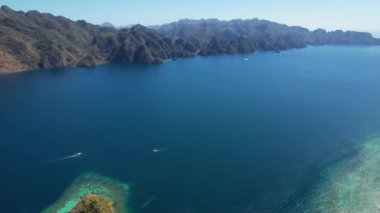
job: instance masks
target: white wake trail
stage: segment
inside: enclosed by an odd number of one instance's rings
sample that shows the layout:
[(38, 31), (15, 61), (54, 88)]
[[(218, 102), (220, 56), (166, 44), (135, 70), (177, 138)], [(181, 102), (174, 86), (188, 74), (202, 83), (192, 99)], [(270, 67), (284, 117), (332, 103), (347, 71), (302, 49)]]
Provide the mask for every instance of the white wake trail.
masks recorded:
[(157, 200), (157, 195), (156, 197), (155, 195), (151, 197), (140, 206), (141, 209), (143, 209), (150, 205), (156, 198)]
[(161, 148), (156, 148), (151, 151), (154, 152), (156, 152), (154, 153), (166, 151), (170, 149), (172, 147), (165, 147)]
[(54, 163), (54, 162), (66, 160), (80, 157), (83, 153), (79, 152), (77, 153), (76, 153), (72, 155), (62, 157), (46, 161), (43, 161), (35, 164), (38, 165), (45, 164)]

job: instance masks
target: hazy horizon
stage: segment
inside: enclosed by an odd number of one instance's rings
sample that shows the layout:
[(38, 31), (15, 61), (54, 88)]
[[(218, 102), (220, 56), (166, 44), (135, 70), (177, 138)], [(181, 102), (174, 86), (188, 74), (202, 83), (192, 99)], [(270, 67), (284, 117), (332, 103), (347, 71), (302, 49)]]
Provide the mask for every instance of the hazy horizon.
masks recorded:
[(379, 38), (380, 38), (380, 31), (375, 31), (371, 32), (374, 37)]
[(380, 18), (380, 16), (375, 9), (380, 7), (380, 2), (373, 0), (366, 0), (358, 2), (338, 0), (332, 1), (322, 0), (317, 3), (312, 3), (300, 0), (296, 0), (292, 2), (279, 2), (274, 0), (262, 1), (249, 1), (245, 0), (227, 1), (222, 2), (214, 0), (207, 1), (195, 0), (190, 4), (186, 4), (172, 0), (161, 2), (157, 0), (149, 0), (142, 2), (116, 0), (112, 0), (105, 2), (100, 0), (75, 2), (74, 0), (58, 1), (38, 0), (33, 2), (24, 0), (16, 1), (4, 0), (0, 0), (0, 5), (6, 5), (17, 11), (36, 10), (66, 17), (73, 20), (85, 20), (90, 23), (97, 24), (108, 22), (116, 26), (124, 26), (136, 24), (148, 25), (158, 25), (173, 22), (182, 19), (204, 19), (215, 18), (221, 20), (246, 19), (251, 19), (255, 18), (268, 20), (292, 26), (301, 26), (313, 30), (318, 28), (322, 28), (330, 31), (339, 29), (344, 30), (366, 31), (372, 33), (375, 37), (380, 37), (380, 28), (377, 23)]

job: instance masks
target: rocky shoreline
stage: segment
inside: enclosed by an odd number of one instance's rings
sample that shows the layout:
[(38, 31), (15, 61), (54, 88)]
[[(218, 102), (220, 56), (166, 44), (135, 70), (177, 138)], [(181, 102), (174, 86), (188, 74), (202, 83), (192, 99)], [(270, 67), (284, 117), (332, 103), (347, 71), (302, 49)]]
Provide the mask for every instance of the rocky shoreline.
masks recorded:
[(324, 45), (329, 44), (352, 45), (380, 45), (380, 40), (374, 38), (370, 33), (336, 31), (330, 32), (320, 29), (313, 31), (300, 27), (294, 27), (258, 19), (243, 20), (221, 21), (215, 19), (199, 20), (184, 20), (164, 25), (147, 27), (140, 25), (136, 25), (130, 28), (118, 28), (107, 26), (94, 25), (82, 20), (75, 21), (62, 17), (36, 11), (15, 11), (3, 5), (0, 9), (0, 73), (6, 73), (45, 68), (76, 66), (92, 67), (106, 62), (127, 63), (161, 64), (164, 60), (189, 57), (225, 54), (245, 54), (257, 51), (279, 51), (296, 48), (303, 48), (309, 45)]

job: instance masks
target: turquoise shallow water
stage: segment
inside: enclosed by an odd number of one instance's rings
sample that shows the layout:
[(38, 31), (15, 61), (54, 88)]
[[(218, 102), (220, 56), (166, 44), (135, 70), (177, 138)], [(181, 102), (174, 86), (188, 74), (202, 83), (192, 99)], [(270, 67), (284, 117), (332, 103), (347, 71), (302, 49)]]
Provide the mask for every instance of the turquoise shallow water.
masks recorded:
[[(136, 212), (148, 213), (153, 212), (173, 213), (180, 212), (289, 212), (320, 209), (329, 210), (340, 210), (352, 197), (348, 186), (355, 184), (355, 191), (370, 186), (357, 184), (358, 174), (377, 174), (367, 169), (376, 162), (357, 159), (366, 159), (377, 143), (367, 138), (378, 131), (380, 124), (380, 47), (325, 46), (286, 51), (279, 54), (263, 53), (241, 56), (200, 57), (166, 63), (159, 66), (108, 64), (89, 69), (81, 68), (69, 68), (42, 70), (0, 76), (0, 204), (5, 212), (39, 212), (56, 201), (75, 179), (86, 171), (92, 171), (127, 183), (129, 187), (128, 197), (131, 208)], [(81, 157), (47, 164), (37, 163), (73, 154), (78, 152), (84, 153)], [(160, 148), (164, 151), (155, 153), (151, 150)], [(326, 203), (332, 196), (334, 203)]]
[(95, 173), (89, 173), (87, 172), (78, 177), (63, 194), (60, 199), (50, 206), (43, 211), (43, 213), (64, 213), (68, 212), (74, 208), (81, 199), (82, 197), (90, 194), (94, 194), (104, 196), (112, 201), (112, 205), (116, 212), (127, 212), (132, 211), (125, 208), (128, 204), (127, 197), (129, 188), (127, 184), (111, 179)]
[(350, 213), (361, 212), (365, 213), (378, 212), (380, 211), (380, 171), (379, 167), (380, 163), (380, 157), (379, 153), (380, 149), (380, 135), (376, 134), (370, 136), (363, 142), (357, 145), (358, 152), (353, 158), (343, 160), (331, 168), (327, 168), (323, 174), (323, 178), (319, 183), (314, 186), (314, 189), (306, 206), (306, 212), (339, 212)]

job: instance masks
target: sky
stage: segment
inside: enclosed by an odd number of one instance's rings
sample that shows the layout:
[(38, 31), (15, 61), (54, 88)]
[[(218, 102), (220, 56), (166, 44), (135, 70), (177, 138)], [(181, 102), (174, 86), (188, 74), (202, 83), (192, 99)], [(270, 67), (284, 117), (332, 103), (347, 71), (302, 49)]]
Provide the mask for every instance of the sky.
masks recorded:
[(340, 29), (347, 30), (351, 30), (368, 31), (380, 36), (380, 0), (263, 0), (0, 0), (0, 5), (7, 5), (16, 10), (37, 10), (43, 12), (47, 12), (57, 15), (61, 15), (74, 20), (85, 20), (91, 23), (100, 24), (107, 21), (117, 26), (122, 26), (139, 23), (145, 25), (154, 25), (172, 22), (184, 18), (196, 19), (209, 18), (217, 18), (223, 20), (260, 18), (290, 25), (302, 26), (310, 29), (323, 28), (330, 30)]

